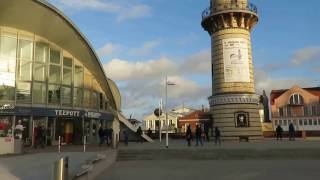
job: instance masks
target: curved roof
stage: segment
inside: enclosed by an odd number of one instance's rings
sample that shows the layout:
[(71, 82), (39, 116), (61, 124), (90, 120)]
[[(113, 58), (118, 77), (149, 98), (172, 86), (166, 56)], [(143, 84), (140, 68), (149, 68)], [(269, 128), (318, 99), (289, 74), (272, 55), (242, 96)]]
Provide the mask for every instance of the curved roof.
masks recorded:
[(7, 1), (0, 1), (0, 23), (1, 25), (15, 28), (31, 32), (48, 40), (56, 44), (70, 53), (75, 57), (82, 62), (85, 67), (90, 71), (101, 85), (109, 98), (114, 107), (116, 107), (116, 103), (111, 91), (106, 74), (100, 61), (92, 46), (89, 42), (76, 26), (59, 10), (45, 0), (13, 0)]
[(113, 80), (109, 79), (108, 79), (111, 91), (115, 100), (115, 103), (118, 110), (122, 109), (121, 108), (121, 95), (119, 90), (117, 86)]

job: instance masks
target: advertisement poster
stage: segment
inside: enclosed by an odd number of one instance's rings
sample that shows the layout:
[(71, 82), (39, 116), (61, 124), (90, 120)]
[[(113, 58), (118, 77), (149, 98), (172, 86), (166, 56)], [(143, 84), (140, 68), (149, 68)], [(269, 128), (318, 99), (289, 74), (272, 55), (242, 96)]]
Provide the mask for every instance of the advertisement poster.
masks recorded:
[(242, 38), (230, 38), (226, 39), (223, 39), (222, 44), (223, 42), (223, 48), (224, 70), (224, 74), (225, 82), (250, 82), (249, 60), (248, 57), (248, 44), (246, 39)]

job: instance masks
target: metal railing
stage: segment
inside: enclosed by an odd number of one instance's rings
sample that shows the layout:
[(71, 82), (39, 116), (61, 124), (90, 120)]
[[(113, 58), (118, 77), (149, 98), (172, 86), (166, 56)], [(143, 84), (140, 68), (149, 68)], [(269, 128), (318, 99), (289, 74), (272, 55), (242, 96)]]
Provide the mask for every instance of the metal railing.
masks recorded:
[(257, 6), (251, 3), (235, 2), (232, 2), (228, 3), (220, 3), (215, 5), (214, 8), (210, 7), (206, 8), (202, 13), (202, 19), (205, 19), (213, 14), (221, 11), (230, 10), (244, 10), (249, 11), (255, 14), (259, 13), (258, 12)]

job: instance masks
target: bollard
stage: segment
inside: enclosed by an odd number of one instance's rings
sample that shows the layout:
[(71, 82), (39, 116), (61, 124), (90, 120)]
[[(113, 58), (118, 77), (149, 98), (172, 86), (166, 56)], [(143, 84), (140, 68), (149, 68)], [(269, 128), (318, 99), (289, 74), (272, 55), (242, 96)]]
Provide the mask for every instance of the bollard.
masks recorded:
[(68, 168), (69, 164), (68, 163), (69, 159), (68, 157), (64, 157), (58, 160), (54, 163), (53, 178), (53, 180), (68, 180)]
[(83, 145), (83, 152), (86, 152), (86, 136), (84, 136), (84, 138), (83, 142), (84, 140)]
[(61, 136), (59, 136), (58, 141), (58, 153), (62, 152), (61, 151)]

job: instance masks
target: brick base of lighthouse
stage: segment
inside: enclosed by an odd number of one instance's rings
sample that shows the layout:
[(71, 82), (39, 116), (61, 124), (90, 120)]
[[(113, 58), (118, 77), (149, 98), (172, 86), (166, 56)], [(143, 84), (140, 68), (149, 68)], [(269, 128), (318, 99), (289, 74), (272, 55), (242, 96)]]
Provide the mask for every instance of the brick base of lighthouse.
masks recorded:
[(221, 104), (211, 105), (211, 110), (213, 121), (213, 127), (219, 127), (221, 134), (221, 139), (223, 140), (242, 141), (240, 140), (247, 141), (258, 141), (263, 139), (262, 127), (260, 119), (259, 110), (258, 104), (242, 103), (237, 104), (235, 103), (229, 104)]

